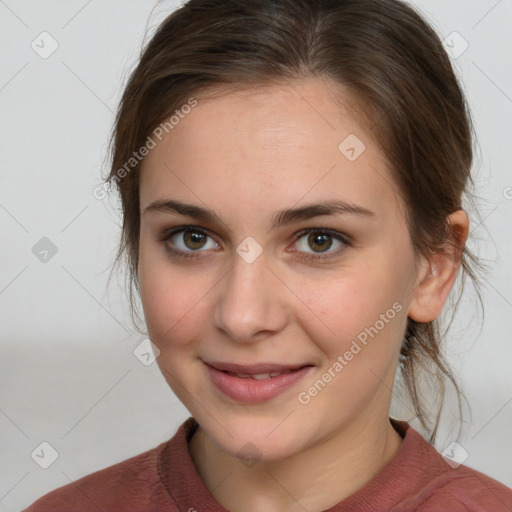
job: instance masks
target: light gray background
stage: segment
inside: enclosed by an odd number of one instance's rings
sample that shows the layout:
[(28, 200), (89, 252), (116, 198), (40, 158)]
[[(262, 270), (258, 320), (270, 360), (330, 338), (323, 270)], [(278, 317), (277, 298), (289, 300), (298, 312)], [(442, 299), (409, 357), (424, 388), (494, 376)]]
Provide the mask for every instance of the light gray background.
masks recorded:
[[(110, 204), (95, 199), (91, 192), (100, 182), (108, 137), (124, 79), (138, 57), (142, 41), (177, 3), (134, 0), (44, 1), (0, 0), (0, 226), (1, 230), (0, 271), (0, 511), (18, 511), (49, 490), (147, 450), (170, 438), (188, 414), (165, 383), (155, 363), (146, 367), (132, 353), (143, 338), (132, 331), (121, 275), (107, 291), (106, 283), (119, 232), (119, 221)], [(469, 453), (465, 463), (512, 487), (512, 428), (511, 321), (512, 296), (510, 227), (512, 203), (511, 139), (512, 79), (508, 58), (512, 49), (512, 0), (413, 1), (434, 24), (443, 39), (456, 30), (470, 46), (454, 62), (472, 108), (479, 144), (475, 167), (483, 224), (471, 226), (480, 255), (491, 265), (483, 291), (486, 313), (482, 329), (471, 293), (448, 340), (448, 354), (471, 404), (473, 419), (458, 442)], [(49, 32), (60, 47), (44, 60), (30, 46), (43, 30)], [(58, 459), (47, 469), (42, 469), (30, 455), (45, 440), (58, 452)], [(36, 258), (31, 249), (43, 237), (48, 237), (59, 250), (46, 264)], [(446, 426), (439, 448), (440, 452), (451, 440)]]

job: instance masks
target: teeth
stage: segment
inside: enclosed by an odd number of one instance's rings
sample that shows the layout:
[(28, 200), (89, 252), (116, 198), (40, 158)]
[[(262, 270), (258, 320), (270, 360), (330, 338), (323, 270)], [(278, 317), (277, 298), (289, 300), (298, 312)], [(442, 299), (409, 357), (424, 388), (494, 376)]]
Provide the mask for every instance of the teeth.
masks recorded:
[(290, 373), (295, 370), (286, 370), (281, 372), (279, 371), (267, 373), (255, 374), (241, 374), (230, 372), (226, 372), (232, 375), (236, 376), (240, 378), (246, 379), (250, 378), (258, 380), (266, 380), (270, 378), (276, 377), (280, 375)]

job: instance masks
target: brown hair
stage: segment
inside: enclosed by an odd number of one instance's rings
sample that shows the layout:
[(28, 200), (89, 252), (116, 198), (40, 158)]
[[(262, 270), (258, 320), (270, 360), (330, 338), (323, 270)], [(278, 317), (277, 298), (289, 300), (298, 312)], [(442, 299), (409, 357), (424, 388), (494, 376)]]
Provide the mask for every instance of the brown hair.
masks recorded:
[[(257, 86), (311, 77), (327, 78), (343, 86), (353, 95), (371, 130), (391, 165), (395, 181), (407, 207), (407, 220), (415, 252), (427, 256), (448, 246), (458, 234), (451, 232), (445, 217), (462, 207), (463, 196), (470, 198), (468, 188), (471, 178), (473, 127), (465, 98), (444, 48), (434, 29), (411, 7), (399, 0), (191, 0), (167, 17), (143, 50), (140, 61), (129, 77), (117, 114), (110, 145), (112, 165), (105, 183), (110, 188), (114, 182), (121, 196), (123, 223), (116, 264), (124, 254), (127, 259), (132, 320), (135, 324), (133, 284), (140, 295), (137, 276), (140, 220), (138, 161), (127, 170), (126, 164), (158, 125), (198, 92), (216, 86)], [(438, 322), (418, 323), (410, 320), (401, 352), (400, 368), (417, 417), (434, 442), (444, 399), (444, 381), (447, 377), (455, 387), (460, 411), (462, 394), (442, 354)], [(425, 369), (433, 378), (441, 392), (434, 424), (430, 425), (418, 384), (418, 369)], [(460, 256), (462, 279), (459, 289), (461, 295), (466, 274), (478, 283), (475, 271), (479, 261), (465, 246)]]

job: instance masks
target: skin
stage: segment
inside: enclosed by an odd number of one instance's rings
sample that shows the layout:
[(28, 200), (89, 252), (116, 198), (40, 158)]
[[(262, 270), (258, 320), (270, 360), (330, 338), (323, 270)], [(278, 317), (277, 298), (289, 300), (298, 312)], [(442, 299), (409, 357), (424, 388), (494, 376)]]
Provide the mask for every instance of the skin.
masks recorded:
[[(395, 371), (408, 317), (424, 322), (438, 318), (459, 269), (457, 255), (467, 236), (468, 216), (460, 210), (448, 218), (461, 234), (460, 248), (422, 260), (415, 257), (404, 215), (405, 210), (383, 154), (352, 108), (349, 94), (326, 80), (313, 79), (213, 95), (195, 95), (198, 104), (150, 153), (143, 162), (140, 186), (141, 213), (155, 199), (175, 199), (214, 210), (222, 221), (214, 225), (173, 213), (153, 212), (142, 213), (138, 276), (149, 337), (161, 352), (157, 361), (166, 381), (200, 425), (189, 445), (191, 456), (204, 483), (221, 505), (233, 512), (320, 511), (332, 506), (368, 483), (396, 453), (403, 441), (389, 422), (388, 416)], [(277, 397), (259, 404), (240, 404), (226, 397), (211, 383), (203, 360), (244, 363), (263, 362), (314, 364), (314, 368), (307, 377)], [(327, 199), (341, 199), (372, 210), (372, 218), (347, 214), (316, 217), (270, 230), (274, 211)], [(373, 324), (397, 302), (402, 308), (307, 405), (296, 398), (324, 374), (362, 331)], [(200, 226), (209, 232), (196, 260), (169, 255), (165, 246), (195, 252), (183, 232), (164, 242), (157, 240), (168, 229), (185, 225)], [(298, 232), (305, 228), (327, 228), (351, 237), (348, 247), (332, 238), (332, 247), (317, 246)], [(349, 161), (337, 148), (349, 134), (356, 134), (367, 148), (355, 161)], [(248, 235), (256, 239), (264, 252), (249, 264), (235, 250)], [(252, 466), (241, 461), (236, 455), (249, 441), (258, 448), (260, 458)], [(337, 256), (311, 262), (303, 258), (323, 251)]]

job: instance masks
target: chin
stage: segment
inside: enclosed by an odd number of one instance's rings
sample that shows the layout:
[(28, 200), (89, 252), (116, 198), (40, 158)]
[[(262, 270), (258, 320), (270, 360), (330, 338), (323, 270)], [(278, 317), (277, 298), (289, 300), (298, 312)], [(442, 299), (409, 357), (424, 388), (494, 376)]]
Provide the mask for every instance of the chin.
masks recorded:
[(262, 416), (233, 417), (229, 418), (225, 417), (221, 426), (210, 418), (204, 418), (205, 423), (201, 423), (202, 418), (195, 417), (215, 444), (224, 452), (245, 462), (249, 466), (259, 462), (270, 462), (284, 459), (294, 455), (304, 448), (304, 437), (306, 437), (303, 424), (300, 429), (286, 420), (283, 423), (283, 417), (268, 416)]

